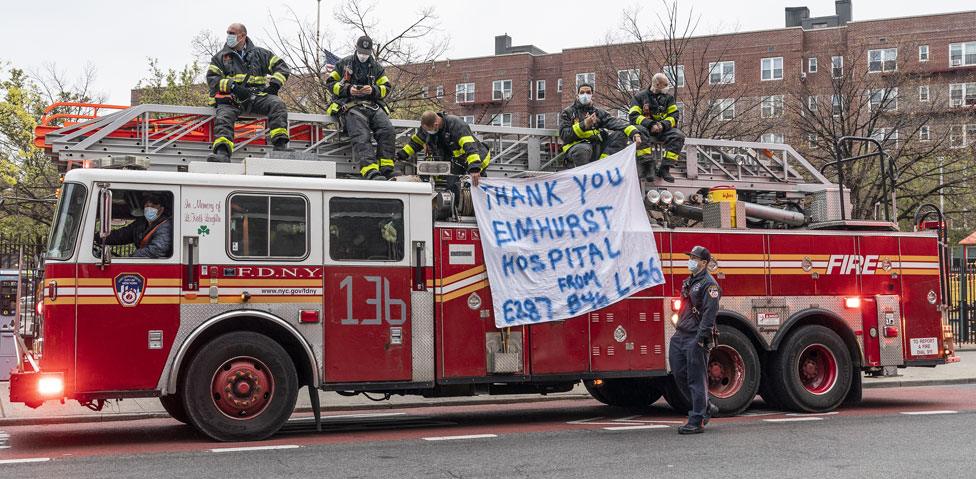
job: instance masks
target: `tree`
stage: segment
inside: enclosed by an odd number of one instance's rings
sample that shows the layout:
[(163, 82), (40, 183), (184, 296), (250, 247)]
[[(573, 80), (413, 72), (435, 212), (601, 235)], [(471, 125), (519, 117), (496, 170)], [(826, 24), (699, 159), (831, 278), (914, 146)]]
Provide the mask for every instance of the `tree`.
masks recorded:
[(186, 65), (179, 71), (171, 68), (164, 71), (159, 67), (157, 59), (149, 58), (149, 76), (139, 81), (133, 96), (133, 103), (148, 104), (163, 104), (197, 106), (207, 106), (209, 99), (207, 86), (201, 82), (202, 64), (198, 62), (193, 62)]

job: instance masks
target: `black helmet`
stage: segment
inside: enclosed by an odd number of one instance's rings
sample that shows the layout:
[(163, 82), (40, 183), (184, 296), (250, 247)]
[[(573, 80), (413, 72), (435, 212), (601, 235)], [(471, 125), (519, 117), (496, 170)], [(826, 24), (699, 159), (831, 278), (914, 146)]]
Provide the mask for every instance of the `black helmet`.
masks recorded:
[(371, 38), (365, 35), (363, 35), (357, 39), (356, 44), (356, 52), (360, 54), (373, 54), (373, 42)]
[(685, 254), (689, 256), (695, 257), (700, 259), (706, 262), (706, 263), (710, 262), (712, 258), (709, 250), (702, 246), (699, 245), (692, 248), (691, 252)]

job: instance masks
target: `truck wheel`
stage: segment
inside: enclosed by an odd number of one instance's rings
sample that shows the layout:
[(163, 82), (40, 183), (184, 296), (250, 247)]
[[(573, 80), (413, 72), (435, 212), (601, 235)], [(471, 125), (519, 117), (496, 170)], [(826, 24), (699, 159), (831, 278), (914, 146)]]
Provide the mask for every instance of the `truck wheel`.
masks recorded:
[(584, 386), (593, 398), (609, 406), (629, 408), (639, 408), (651, 405), (661, 397), (661, 392), (652, 378), (628, 378), (626, 379), (611, 379), (603, 380), (601, 384), (597, 385), (591, 380), (584, 381)]
[(177, 395), (167, 395), (158, 397), (165, 411), (174, 419), (184, 424), (188, 424), (189, 421), (185, 407), (181, 397)]
[(852, 364), (849, 351), (838, 335), (826, 327), (813, 325), (803, 327), (791, 334), (786, 339), (771, 365), (772, 385), (776, 395), (786, 408), (804, 412), (826, 412), (837, 408), (847, 396), (852, 383)]
[(219, 441), (248, 441), (265, 439), (280, 429), (294, 411), (299, 387), (295, 368), (288, 354), (277, 342), (262, 334), (244, 331), (225, 334), (216, 338), (202, 348), (193, 358), (186, 373), (183, 397), (191, 424), (207, 436)]
[(722, 415), (736, 415), (747, 409), (752, 403), (759, 388), (761, 377), (761, 365), (758, 355), (749, 339), (740, 331), (730, 326), (720, 325), (718, 344), (711, 350), (706, 368), (707, 372), (706, 377), (711, 402), (718, 407)]

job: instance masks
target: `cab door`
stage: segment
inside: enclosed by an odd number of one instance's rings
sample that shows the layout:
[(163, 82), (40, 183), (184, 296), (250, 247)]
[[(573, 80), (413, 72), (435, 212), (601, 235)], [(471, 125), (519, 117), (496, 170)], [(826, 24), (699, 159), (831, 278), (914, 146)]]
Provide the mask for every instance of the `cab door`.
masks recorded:
[[(91, 199), (90, 210), (97, 212), (85, 223), (77, 272), (76, 392), (149, 390), (155, 389), (179, 323), (179, 296), (182, 279), (180, 263), (180, 221), (174, 221), (174, 207), (179, 205), (179, 187), (139, 184), (113, 183), (109, 185), (97, 185)], [(162, 258), (135, 258), (130, 256), (137, 248), (133, 245), (112, 247), (112, 256), (103, 261), (100, 247), (94, 242), (101, 219), (100, 188), (111, 190), (111, 229), (115, 230), (142, 218), (142, 201), (147, 193), (160, 194), (165, 204), (163, 214), (173, 227), (172, 254)]]

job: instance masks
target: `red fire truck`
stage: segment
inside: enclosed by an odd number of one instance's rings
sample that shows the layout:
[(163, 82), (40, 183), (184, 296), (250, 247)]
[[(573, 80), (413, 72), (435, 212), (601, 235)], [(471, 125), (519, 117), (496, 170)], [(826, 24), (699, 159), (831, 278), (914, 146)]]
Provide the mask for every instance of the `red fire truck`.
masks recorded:
[[(171, 415), (217, 440), (257, 440), (274, 434), (292, 414), (300, 388), (307, 386), (317, 411), (318, 391), (436, 396), (566, 392), (582, 381), (596, 400), (615, 406), (644, 407), (663, 397), (677, 410), (686, 411), (689, 405), (668, 375), (667, 346), (681, 303), (678, 290), (686, 274), (683, 252), (704, 244), (716, 258), (709, 268), (724, 290), (719, 316), (720, 344), (711, 351), (708, 374), (711, 395), (724, 414), (740, 413), (760, 394), (766, 402), (792, 411), (823, 412), (860, 399), (863, 374), (889, 374), (904, 366), (933, 366), (955, 360), (951, 338), (943, 322), (944, 283), (938, 221), (919, 221), (920, 231), (902, 232), (891, 222), (836, 220), (838, 186), (789, 180), (780, 190), (743, 188), (735, 203), (725, 194), (702, 195), (701, 185), (715, 184), (707, 168), (689, 163), (671, 188), (650, 187), (646, 200), (667, 281), (601, 310), (569, 320), (508, 328), (496, 328), (478, 228), (464, 210), (465, 197), (454, 198), (430, 181), (370, 182), (336, 178), (335, 162), (249, 158), (229, 165), (190, 163), (184, 171), (139, 171), (103, 168), (73, 168), (65, 174), (44, 264), (42, 335), (22, 357), (10, 380), (11, 401), (37, 406), (48, 400), (73, 399), (98, 410), (106, 400), (157, 396)], [(171, 256), (151, 259), (126, 256), (127, 250), (100, 245), (96, 237), (139, 218), (146, 193), (161, 197), (173, 229)], [(730, 150), (772, 154), (752, 159), (795, 169), (762, 144), (689, 140), (690, 147), (725, 152), (690, 159), (720, 165)], [(94, 142), (100, 149), (129, 144), (140, 136), (118, 134), (116, 142)], [(437, 176), (441, 162), (419, 162), (422, 179)], [(53, 153), (92, 160), (54, 142)], [(489, 126), (478, 134), (523, 134)], [(117, 128), (128, 123), (112, 118), (103, 122)]]

